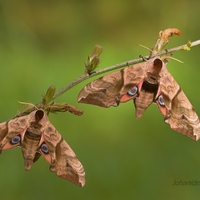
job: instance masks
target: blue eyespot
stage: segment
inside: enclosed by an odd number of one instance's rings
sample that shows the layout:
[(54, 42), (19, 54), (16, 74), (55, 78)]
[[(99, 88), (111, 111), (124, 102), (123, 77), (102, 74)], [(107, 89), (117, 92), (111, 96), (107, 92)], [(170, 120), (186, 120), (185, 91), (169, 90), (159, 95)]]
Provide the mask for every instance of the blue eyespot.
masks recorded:
[(133, 96), (137, 93), (138, 89), (136, 85), (135, 87), (134, 87), (126, 93), (129, 94), (127, 95)]
[(162, 106), (165, 106), (164, 100), (162, 95), (159, 95), (158, 99), (158, 103)]
[(43, 153), (48, 154), (49, 152), (48, 148), (46, 144), (47, 143), (43, 143), (40, 148), (41, 148), (41, 149)]
[(11, 138), (13, 139), (9, 142), (14, 145), (20, 142), (21, 138), (20, 135), (18, 135), (13, 138)]

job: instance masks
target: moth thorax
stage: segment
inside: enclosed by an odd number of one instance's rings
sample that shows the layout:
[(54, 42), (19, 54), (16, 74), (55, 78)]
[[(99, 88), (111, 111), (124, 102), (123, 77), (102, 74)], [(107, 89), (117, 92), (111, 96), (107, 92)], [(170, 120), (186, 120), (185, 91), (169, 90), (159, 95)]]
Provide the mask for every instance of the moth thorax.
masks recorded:
[(145, 79), (144, 83), (143, 81), (142, 89), (146, 91), (147, 92), (156, 94), (158, 89), (159, 84), (157, 80), (153, 79), (152, 80), (149, 76), (149, 78)]
[(41, 138), (41, 133), (43, 132), (39, 129), (33, 127), (29, 127), (26, 132), (25, 135), (31, 139), (36, 139), (36, 140)]
[(158, 85), (159, 84), (160, 76), (159, 74), (155, 73), (148, 72), (147, 74), (147, 78), (145, 80), (151, 84), (156, 85)]

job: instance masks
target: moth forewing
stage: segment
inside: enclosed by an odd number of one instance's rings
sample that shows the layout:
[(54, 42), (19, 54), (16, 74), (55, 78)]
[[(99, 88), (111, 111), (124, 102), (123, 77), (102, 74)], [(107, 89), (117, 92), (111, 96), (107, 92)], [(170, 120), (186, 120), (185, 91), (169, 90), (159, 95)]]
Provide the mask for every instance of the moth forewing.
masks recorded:
[(62, 139), (56, 149), (56, 159), (55, 168), (56, 174), (60, 177), (64, 179), (67, 179), (76, 184), (80, 186), (84, 186), (85, 182), (85, 172), (83, 167), (79, 160), (77, 158), (75, 154), (68, 144), (67, 144), (65, 140)]
[(42, 134), (40, 145), (40, 152), (41, 154), (50, 165), (50, 170), (55, 173), (60, 177), (64, 179), (68, 180), (75, 184), (80, 186), (83, 187), (85, 183), (85, 174), (84, 169), (82, 165), (71, 148), (70, 147), (55, 128), (49, 121), (43, 124), (44, 128)]
[(200, 123), (199, 118), (194, 110), (194, 109), (190, 102), (182, 90), (180, 89), (176, 96), (172, 99), (171, 108), (171, 112), (169, 112), (169, 116), (171, 117), (167, 117), (165, 120), (166, 123), (169, 123), (171, 128), (176, 131), (182, 133), (187, 136), (195, 140), (198, 140), (200, 136)]
[(23, 139), (25, 131), (26, 131), (27, 127), (29, 124), (26, 117), (22, 116), (24, 117), (18, 118), (16, 118), (0, 124), (0, 145), (1, 150), (5, 150), (13, 148), (21, 145), (21, 139)]
[(146, 64), (145, 63), (141, 63), (134, 66), (131, 66), (104, 76), (86, 85), (80, 92), (78, 96), (78, 102), (89, 104), (97, 105), (106, 108), (112, 106), (118, 106), (123, 95), (125, 95), (129, 90), (135, 86), (144, 78), (145, 72), (145, 68)]

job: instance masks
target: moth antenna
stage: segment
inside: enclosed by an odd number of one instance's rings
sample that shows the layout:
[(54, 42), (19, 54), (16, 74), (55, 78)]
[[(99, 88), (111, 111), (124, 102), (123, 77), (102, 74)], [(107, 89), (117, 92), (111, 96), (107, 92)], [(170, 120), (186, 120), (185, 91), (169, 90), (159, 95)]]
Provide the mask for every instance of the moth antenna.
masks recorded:
[(141, 47), (146, 49), (153, 53), (154, 55), (154, 53), (151, 48), (148, 47), (141, 44), (138, 45), (141, 46)]
[(184, 62), (178, 59), (171, 56), (164, 56), (163, 58), (162, 56), (163, 60), (167, 59), (171, 59), (176, 61), (182, 64), (184, 63)]
[(184, 62), (176, 58), (172, 57), (170, 58), (178, 62), (183, 64)]
[(31, 106), (36, 108), (38, 111), (39, 108), (35, 105), (31, 103), (18, 101), (18, 103)]
[(141, 47), (150, 51), (150, 55), (149, 58), (151, 58), (153, 56), (151, 55), (156, 56), (155, 52), (150, 48), (140, 44), (138, 45), (141, 46)]

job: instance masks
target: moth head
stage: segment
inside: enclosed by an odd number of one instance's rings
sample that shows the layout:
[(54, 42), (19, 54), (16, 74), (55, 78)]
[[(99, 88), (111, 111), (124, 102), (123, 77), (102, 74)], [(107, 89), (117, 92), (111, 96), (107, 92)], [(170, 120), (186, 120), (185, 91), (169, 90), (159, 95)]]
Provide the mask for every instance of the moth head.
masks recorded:
[(162, 68), (164, 63), (163, 62), (159, 57), (158, 57), (154, 59), (153, 62), (153, 73), (158, 74), (159, 74)]
[(165, 64), (164, 63), (161, 59), (162, 58), (157, 57), (155, 58), (153, 58), (147, 61), (147, 78), (146, 76), (145, 80), (152, 84), (158, 84), (160, 80), (161, 76), (161, 74), (160, 74), (162, 69)]
[(40, 110), (37, 110), (35, 113), (35, 121), (38, 122), (42, 119), (44, 115), (44, 111)]
[(48, 121), (48, 117), (46, 113), (42, 110), (35, 110), (37, 111), (33, 111), (33, 112), (29, 114), (29, 122), (32, 123), (43, 124)]

